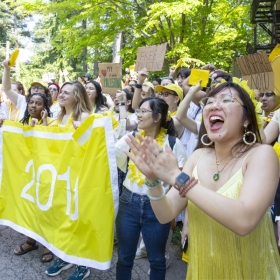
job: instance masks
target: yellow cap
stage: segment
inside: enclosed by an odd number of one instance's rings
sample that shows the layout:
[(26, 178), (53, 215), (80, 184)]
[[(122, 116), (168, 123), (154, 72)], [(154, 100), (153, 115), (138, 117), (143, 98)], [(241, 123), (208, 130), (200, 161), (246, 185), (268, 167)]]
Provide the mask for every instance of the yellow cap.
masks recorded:
[(165, 86), (157, 85), (155, 89), (157, 93), (158, 92), (162, 92), (164, 88), (165, 89), (168, 89), (173, 91), (177, 93), (176, 94), (180, 97), (179, 98), (181, 102), (183, 98), (183, 91), (180, 86), (179, 86), (175, 84), (169, 84)]

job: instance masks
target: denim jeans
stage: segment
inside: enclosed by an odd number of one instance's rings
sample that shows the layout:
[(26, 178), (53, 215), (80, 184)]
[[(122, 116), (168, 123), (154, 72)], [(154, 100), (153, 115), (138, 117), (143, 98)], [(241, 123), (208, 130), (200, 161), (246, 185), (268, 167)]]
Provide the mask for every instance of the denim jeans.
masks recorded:
[(170, 227), (170, 223), (164, 224), (159, 223), (152, 209), (149, 198), (145, 195), (141, 195), (130, 192), (125, 186), (120, 198), (119, 209), (116, 221), (116, 226), (118, 242), (118, 257), (116, 273), (116, 280), (130, 280), (135, 256), (137, 248), (140, 232), (142, 232), (143, 239), (146, 246), (147, 255), (150, 265), (150, 280), (161, 280), (165, 279), (166, 266), (165, 259), (165, 247), (168, 237)]

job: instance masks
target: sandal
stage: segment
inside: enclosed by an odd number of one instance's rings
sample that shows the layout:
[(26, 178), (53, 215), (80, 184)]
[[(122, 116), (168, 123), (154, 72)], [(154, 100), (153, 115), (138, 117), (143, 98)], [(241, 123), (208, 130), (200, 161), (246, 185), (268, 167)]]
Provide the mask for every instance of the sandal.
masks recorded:
[[(47, 252), (42, 254), (40, 258), (40, 260), (42, 263), (46, 263), (52, 261), (54, 256), (52, 252), (50, 251)], [(50, 256), (50, 258), (44, 259), (45, 256)]]
[[(15, 255), (23, 255), (33, 250), (37, 250), (39, 246), (36, 244), (36, 240), (35, 242), (31, 242), (27, 241), (26, 242), (22, 244), (19, 246), (20, 250), (18, 253), (16, 253), (14, 252)], [(25, 245), (26, 243), (27, 245), (31, 246), (25, 249), (24, 250), (23, 245)]]

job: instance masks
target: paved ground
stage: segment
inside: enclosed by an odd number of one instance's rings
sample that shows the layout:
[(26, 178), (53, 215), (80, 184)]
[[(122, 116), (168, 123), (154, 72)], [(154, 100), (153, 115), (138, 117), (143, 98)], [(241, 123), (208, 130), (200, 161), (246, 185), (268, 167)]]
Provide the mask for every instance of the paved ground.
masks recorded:
[[(25, 280), (40, 280), (47, 279), (62, 280), (67, 279), (70, 274), (72, 274), (74, 267), (73, 267), (67, 271), (64, 271), (59, 275), (53, 278), (47, 276), (43, 273), (49, 264), (42, 264), (39, 259), (39, 253), (42, 253), (42, 246), (40, 246), (38, 250), (32, 251), (22, 256), (17, 256), (12, 253), (15, 246), (25, 242), (25, 237), (21, 234), (5, 226), (0, 226), (0, 236), (1, 240), (0, 247), (0, 280), (16, 280), (20, 279)], [(171, 254), (170, 258), (171, 264), (167, 271), (166, 280), (182, 280), (186, 279), (186, 273), (187, 267), (186, 263), (181, 260), (181, 251), (173, 247), (171, 249)], [(86, 279), (93, 280), (111, 280), (115, 279), (115, 268), (117, 259), (116, 246), (115, 247), (111, 269), (106, 271), (102, 271), (91, 269), (91, 275)], [(149, 278), (147, 272), (149, 268), (148, 259), (140, 259), (135, 261), (132, 277), (133, 280), (148, 280)]]

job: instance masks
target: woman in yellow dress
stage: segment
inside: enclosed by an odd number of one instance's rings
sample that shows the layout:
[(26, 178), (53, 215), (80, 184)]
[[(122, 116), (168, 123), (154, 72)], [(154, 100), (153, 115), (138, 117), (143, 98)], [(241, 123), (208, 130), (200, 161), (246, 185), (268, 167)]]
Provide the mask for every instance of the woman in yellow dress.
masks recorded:
[(175, 186), (164, 196), (162, 184), (157, 184), (149, 191), (152, 207), (159, 221), (165, 223), (172, 220), (188, 205), (189, 219), (189, 262), (187, 279), (280, 279), (280, 262), (270, 215), (270, 205), (273, 200), (278, 183), (278, 159), (271, 146), (260, 144), (260, 139), (254, 105), (245, 90), (236, 83), (226, 82), (213, 89), (201, 102), (203, 109), (203, 118), (200, 130), (201, 141), (197, 149), (188, 160), (181, 172), (171, 151), (167, 146), (163, 150), (150, 138), (143, 139), (139, 136), (141, 144), (137, 143), (132, 136), (127, 140), (133, 153), (126, 152), (152, 185), (158, 179)]

